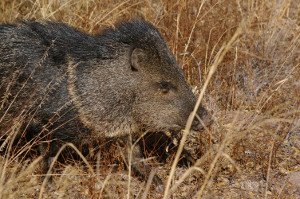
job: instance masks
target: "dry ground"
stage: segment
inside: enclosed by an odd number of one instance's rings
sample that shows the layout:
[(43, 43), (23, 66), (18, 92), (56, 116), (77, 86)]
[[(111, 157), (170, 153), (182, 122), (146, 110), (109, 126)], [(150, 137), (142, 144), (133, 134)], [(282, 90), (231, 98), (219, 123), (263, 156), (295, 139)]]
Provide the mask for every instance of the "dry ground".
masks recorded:
[[(162, 0), (130, 0), (124, 1), (109, 0), (0, 0), (0, 23), (14, 23), (16, 19), (31, 20), (45, 19), (64, 22), (88, 33), (96, 33), (107, 27), (111, 27), (118, 21), (139, 17), (143, 17), (157, 26), (163, 35), (185, 72), (189, 82), (193, 87), (197, 95), (206, 87), (202, 101), (206, 108), (213, 113), (214, 124), (202, 132), (189, 132), (185, 147), (197, 160), (193, 167), (177, 167), (171, 181), (171, 185), (165, 194), (147, 186), (146, 182), (139, 181), (136, 177), (130, 178), (127, 170), (120, 164), (114, 168), (113, 164), (122, 162), (117, 155), (118, 147), (113, 145), (102, 151), (95, 163), (99, 167), (87, 169), (82, 160), (56, 167), (52, 183), (42, 185), (39, 168), (40, 159), (35, 157), (24, 160), (25, 151), (4, 152), (0, 157), (0, 198), (144, 198), (184, 198), (300, 198), (300, 59), (300, 0), (263, 0), (259, 1), (249, 0), (178, 0), (174, 1)], [(167, 184), (175, 152), (169, 155), (165, 164), (154, 165), (161, 178)]]

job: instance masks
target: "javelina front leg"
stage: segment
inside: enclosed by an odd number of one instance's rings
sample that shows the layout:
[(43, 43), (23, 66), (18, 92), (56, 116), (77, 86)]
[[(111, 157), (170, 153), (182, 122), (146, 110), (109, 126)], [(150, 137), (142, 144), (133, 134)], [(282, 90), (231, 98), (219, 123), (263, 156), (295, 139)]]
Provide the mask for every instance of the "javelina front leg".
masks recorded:
[[(134, 146), (128, 136), (124, 138), (118, 140), (118, 141), (120, 145), (123, 149), (124, 147), (127, 149), (122, 151), (122, 155), (126, 164), (129, 169), (129, 165), (130, 165), (132, 170), (136, 175), (141, 177), (143, 180), (147, 181), (151, 172), (151, 167), (146, 163), (140, 147), (140, 145), (136, 144)], [(158, 190), (162, 191), (163, 189), (163, 183), (161, 179), (156, 175), (154, 175), (153, 179), (153, 183), (156, 187)]]
[[(42, 165), (42, 175), (43, 175), (42, 179), (44, 180), (44, 179), (48, 173), (50, 166), (54, 160), (53, 160), (62, 145), (56, 141), (49, 141), (49, 142), (41, 144), (40, 146), (40, 150), (42, 154), (43, 158)], [(48, 181), (52, 182), (52, 176), (50, 176), (49, 178), (48, 176)]]

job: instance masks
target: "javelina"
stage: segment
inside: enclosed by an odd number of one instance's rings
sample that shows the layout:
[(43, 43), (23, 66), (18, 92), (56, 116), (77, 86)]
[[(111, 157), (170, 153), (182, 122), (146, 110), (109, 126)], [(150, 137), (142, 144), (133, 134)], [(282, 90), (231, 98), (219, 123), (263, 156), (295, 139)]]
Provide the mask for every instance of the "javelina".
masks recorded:
[[(0, 69), (1, 77), (0, 92), (1, 96), (0, 123), (1, 135), (9, 134), (9, 128), (17, 121), (22, 121), (23, 131), (29, 131), (35, 135), (34, 139), (43, 137), (50, 143), (49, 150), (45, 154), (46, 159), (55, 155), (62, 142), (71, 142), (78, 146), (92, 142), (101, 137), (118, 137), (131, 135), (136, 138), (144, 131), (168, 131), (175, 132), (180, 130), (185, 126), (187, 119), (195, 104), (196, 99), (187, 83), (182, 70), (169, 50), (157, 29), (143, 20), (135, 20), (128, 22), (121, 23), (114, 29), (107, 29), (99, 34), (91, 35), (79, 31), (62, 23), (49, 22), (21, 22), (16, 25), (10, 24), (0, 25)], [(204, 108), (200, 107), (197, 114), (205, 121), (208, 117)], [(137, 159), (141, 154), (138, 149), (134, 153)], [(201, 125), (195, 121), (195, 126)]]

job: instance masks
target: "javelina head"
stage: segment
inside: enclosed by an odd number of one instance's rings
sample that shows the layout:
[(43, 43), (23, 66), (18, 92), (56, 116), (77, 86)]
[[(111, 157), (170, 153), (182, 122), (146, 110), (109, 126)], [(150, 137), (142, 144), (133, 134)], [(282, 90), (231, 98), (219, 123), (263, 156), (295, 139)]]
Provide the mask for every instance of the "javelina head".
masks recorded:
[[(130, 64), (131, 72), (130, 76), (134, 82), (135, 92), (135, 99), (132, 105), (132, 112), (134, 120), (143, 125), (148, 130), (166, 130), (177, 131), (184, 128), (188, 118), (195, 105), (196, 99), (189, 86), (184, 76), (183, 72), (158, 31), (151, 25), (143, 21), (134, 21), (129, 23), (123, 24), (118, 27), (121, 37), (120, 41), (130, 46), (129, 54), (130, 60), (128, 64)], [(206, 119), (207, 115), (205, 109), (201, 106), (198, 111), (199, 116)], [(199, 123), (195, 121), (194, 126)]]
[[(177, 131), (185, 127), (186, 122), (196, 103), (196, 99), (187, 82), (181, 69), (158, 31), (150, 24), (142, 20), (135, 20), (130, 22), (119, 24), (115, 30), (109, 29), (99, 34), (98, 37), (101, 41), (101, 57), (105, 54), (111, 55), (105, 59), (97, 60), (92, 64), (93, 70), (89, 67), (77, 68), (79, 85), (83, 89), (79, 89), (79, 93), (85, 90), (88, 95), (81, 94), (82, 98), (80, 105), (81, 112), (86, 124), (90, 122), (90, 126), (99, 126), (98, 130), (107, 131), (105, 136), (113, 136), (140, 131), (142, 129), (150, 131)], [(208, 116), (204, 108), (201, 106), (197, 113), (202, 119), (207, 120)], [(194, 126), (202, 126), (196, 121)]]

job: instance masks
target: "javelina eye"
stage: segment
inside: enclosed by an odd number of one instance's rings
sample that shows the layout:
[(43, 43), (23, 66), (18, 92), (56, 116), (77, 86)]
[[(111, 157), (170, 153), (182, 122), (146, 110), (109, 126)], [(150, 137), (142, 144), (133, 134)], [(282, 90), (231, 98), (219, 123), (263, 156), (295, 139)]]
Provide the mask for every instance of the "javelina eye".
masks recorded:
[(172, 88), (174, 88), (171, 83), (167, 82), (162, 82), (158, 83), (158, 86), (160, 90), (163, 94), (167, 94)]

